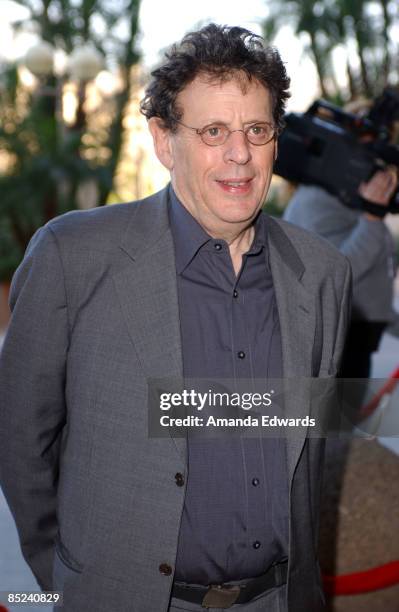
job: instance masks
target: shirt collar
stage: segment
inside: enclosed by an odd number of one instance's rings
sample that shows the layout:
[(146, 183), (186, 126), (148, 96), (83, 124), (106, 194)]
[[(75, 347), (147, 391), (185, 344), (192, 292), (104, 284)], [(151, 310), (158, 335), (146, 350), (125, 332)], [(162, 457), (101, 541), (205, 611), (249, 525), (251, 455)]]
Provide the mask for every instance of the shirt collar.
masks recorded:
[(194, 257), (200, 248), (207, 242), (212, 239), (205, 231), (202, 227), (183, 205), (176, 195), (172, 187), (170, 185), (169, 212), (169, 217), (174, 244), (175, 250), (176, 270), (179, 275), (184, 270)]
[(257, 254), (263, 249), (267, 249), (267, 232), (266, 215), (261, 210), (256, 218), (255, 223), (255, 234), (253, 242), (247, 254)]
[[(169, 188), (169, 219), (175, 248), (176, 270), (178, 274), (181, 274), (202, 247), (207, 243), (214, 240), (202, 227), (180, 201), (171, 186)], [(247, 254), (252, 255), (256, 255), (262, 250), (267, 248), (266, 216), (261, 210), (255, 221), (255, 234), (253, 242)]]

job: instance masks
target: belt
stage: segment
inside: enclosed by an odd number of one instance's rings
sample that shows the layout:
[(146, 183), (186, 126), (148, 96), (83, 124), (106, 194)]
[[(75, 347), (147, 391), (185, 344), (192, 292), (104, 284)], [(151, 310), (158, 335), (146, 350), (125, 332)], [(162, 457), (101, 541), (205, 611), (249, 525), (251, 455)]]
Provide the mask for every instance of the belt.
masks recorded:
[(271, 566), (266, 573), (258, 577), (244, 581), (205, 586), (195, 585), (179, 582), (174, 582), (172, 590), (172, 596), (191, 603), (200, 604), (205, 608), (228, 608), (235, 604), (247, 603), (269, 589), (277, 587), (287, 582), (288, 562), (284, 562)]

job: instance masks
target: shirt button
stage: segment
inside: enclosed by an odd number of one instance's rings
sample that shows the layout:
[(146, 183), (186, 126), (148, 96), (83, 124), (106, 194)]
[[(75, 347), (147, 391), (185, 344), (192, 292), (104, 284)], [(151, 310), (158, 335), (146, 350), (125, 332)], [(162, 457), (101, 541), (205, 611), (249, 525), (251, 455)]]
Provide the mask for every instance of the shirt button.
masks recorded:
[(233, 297), (236, 298), (238, 297), (238, 294), (237, 290), (234, 290), (233, 293)]
[(245, 357), (245, 352), (241, 351), (240, 350), (237, 354), (238, 358), (240, 359), (244, 359)]
[(180, 487), (182, 487), (184, 484), (184, 477), (182, 473), (176, 473), (175, 476), (176, 485)]
[(172, 574), (172, 568), (169, 564), (163, 563), (159, 565), (159, 571), (162, 575), (169, 576)]
[(222, 249), (222, 245), (219, 243), (215, 243), (214, 246), (215, 250), (220, 251)]
[(255, 549), (259, 549), (261, 545), (262, 544), (258, 541), (254, 541), (256, 542), (253, 542), (253, 548)]
[(260, 482), (258, 478), (253, 478), (252, 481), (252, 485), (256, 487), (260, 484)]

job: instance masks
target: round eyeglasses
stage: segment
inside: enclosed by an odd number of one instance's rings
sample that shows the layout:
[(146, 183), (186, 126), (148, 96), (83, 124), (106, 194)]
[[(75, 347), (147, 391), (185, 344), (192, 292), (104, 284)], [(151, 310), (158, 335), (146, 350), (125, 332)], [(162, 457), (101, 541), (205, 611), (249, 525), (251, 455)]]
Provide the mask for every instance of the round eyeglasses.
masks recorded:
[(233, 132), (243, 132), (248, 142), (256, 146), (260, 146), (265, 145), (271, 141), (276, 135), (276, 130), (274, 126), (267, 122), (261, 122), (253, 124), (244, 129), (238, 130), (231, 130), (224, 124), (216, 123), (208, 125), (202, 128), (196, 128), (188, 125), (178, 120), (177, 123), (196, 132), (201, 138), (204, 143), (209, 146), (219, 146), (224, 144)]

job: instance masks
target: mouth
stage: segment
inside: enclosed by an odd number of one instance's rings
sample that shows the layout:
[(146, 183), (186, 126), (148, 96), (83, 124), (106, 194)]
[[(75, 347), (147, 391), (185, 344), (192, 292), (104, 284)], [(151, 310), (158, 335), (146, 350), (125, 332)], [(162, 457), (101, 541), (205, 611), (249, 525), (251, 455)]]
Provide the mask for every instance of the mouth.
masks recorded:
[(251, 176), (250, 178), (230, 179), (216, 180), (217, 183), (223, 191), (228, 193), (233, 194), (241, 195), (246, 194), (250, 191), (251, 185), (253, 179)]

